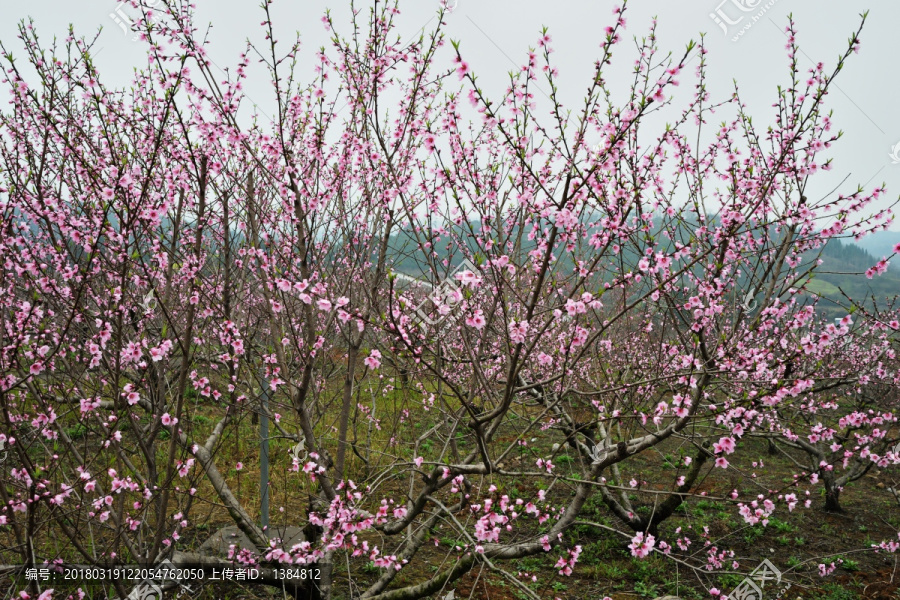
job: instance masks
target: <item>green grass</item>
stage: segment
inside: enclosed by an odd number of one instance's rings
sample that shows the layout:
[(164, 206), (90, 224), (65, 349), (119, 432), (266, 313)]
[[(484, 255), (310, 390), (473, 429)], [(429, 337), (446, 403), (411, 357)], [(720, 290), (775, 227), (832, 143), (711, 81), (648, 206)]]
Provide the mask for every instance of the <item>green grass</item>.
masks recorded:
[(847, 571), (851, 572), (855, 572), (860, 570), (860, 566), (858, 562), (850, 559), (844, 559), (843, 563), (841, 564), (841, 568)]
[(860, 598), (859, 594), (854, 591), (837, 584), (830, 583), (823, 586), (823, 592), (815, 598), (818, 600), (857, 600)]
[(823, 296), (830, 296), (841, 295), (838, 287), (821, 279), (813, 279), (806, 284), (807, 289), (812, 293)]

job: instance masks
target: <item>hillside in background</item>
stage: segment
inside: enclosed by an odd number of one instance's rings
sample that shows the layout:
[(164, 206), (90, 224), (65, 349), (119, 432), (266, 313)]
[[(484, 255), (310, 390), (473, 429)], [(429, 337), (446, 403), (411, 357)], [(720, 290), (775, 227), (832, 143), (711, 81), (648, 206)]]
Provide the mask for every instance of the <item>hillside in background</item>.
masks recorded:
[[(874, 264), (883, 256), (889, 256), (892, 252), (883, 252), (875, 255), (854, 243), (838, 240), (830, 240), (822, 250), (822, 263), (815, 276), (808, 284), (807, 289), (821, 296), (820, 313), (829, 318), (844, 316), (847, 312), (836, 303), (847, 304), (844, 294), (856, 301), (866, 300), (866, 304), (871, 306), (873, 297), (880, 307), (884, 305), (884, 301), (900, 294), (900, 270), (890, 269), (882, 275), (869, 279), (863, 274), (850, 274), (863, 272)], [(882, 232), (895, 235), (900, 239), (900, 232)], [(814, 255), (807, 257), (813, 259)]]
[[(855, 240), (851, 243), (867, 251), (878, 259), (889, 256), (893, 253), (893, 247), (900, 242), (900, 231), (880, 231), (865, 237), (859, 240)], [(891, 264), (894, 269), (900, 269), (900, 261), (894, 261), (898, 264)]]
[[(883, 307), (886, 301), (900, 295), (900, 257), (892, 261), (891, 268), (882, 275), (869, 279), (864, 275), (865, 271), (877, 263), (883, 256), (890, 256), (894, 245), (900, 241), (900, 232), (885, 231), (873, 234), (858, 241), (833, 239), (827, 242), (819, 256), (818, 251), (808, 253), (804, 258), (810, 262), (818, 257), (823, 261), (813, 278), (808, 283), (807, 288), (811, 294), (819, 296), (819, 315), (828, 318), (842, 317), (848, 312), (842, 306), (850, 305), (845, 296), (871, 307), (875, 303)], [(390, 244), (393, 268), (410, 276), (432, 280), (431, 276), (424, 275), (428, 269), (421, 260), (422, 254), (408, 237), (394, 233)], [(449, 256), (445, 236), (444, 243), (435, 244), (435, 248), (440, 262)], [(563, 255), (555, 267), (567, 270), (573, 267), (567, 255)], [(460, 228), (451, 225), (448, 229), (463, 239), (471, 239), (468, 232), (463, 232)], [(631, 249), (625, 251), (631, 263), (637, 260), (637, 254)], [(527, 251), (533, 248), (533, 243), (521, 238), (522, 248)], [(471, 223), (474, 232), (480, 231), (480, 222)], [(459, 261), (455, 259), (451, 262), (455, 265)], [(689, 239), (690, 235), (686, 234), (683, 239)], [(715, 216), (709, 220), (715, 222)]]

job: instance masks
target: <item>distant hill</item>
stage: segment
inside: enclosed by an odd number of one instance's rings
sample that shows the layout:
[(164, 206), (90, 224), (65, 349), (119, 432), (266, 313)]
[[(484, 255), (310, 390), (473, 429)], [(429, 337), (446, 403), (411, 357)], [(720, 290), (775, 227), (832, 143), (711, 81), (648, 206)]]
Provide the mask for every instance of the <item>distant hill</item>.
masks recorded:
[[(893, 247), (900, 242), (900, 231), (880, 231), (865, 237), (859, 240), (854, 240), (852, 243), (862, 248), (872, 254), (877, 260), (891, 255), (893, 251)], [(900, 260), (895, 259), (892, 263), (891, 267), (900, 268)]]
[[(827, 242), (822, 251), (822, 263), (813, 279), (808, 283), (807, 290), (823, 297), (819, 307), (819, 312), (828, 318), (845, 316), (845, 311), (830, 301), (846, 303), (841, 291), (858, 301), (864, 301), (871, 306), (872, 297), (882, 306), (885, 299), (900, 295), (900, 270), (892, 269), (870, 280), (862, 274), (850, 275), (841, 273), (862, 273), (877, 262), (881, 257), (890, 255), (891, 245), (887, 252), (873, 253), (852, 242), (833, 239)], [(894, 235), (900, 242), (900, 232), (881, 232)], [(812, 253), (806, 258), (813, 258)]]

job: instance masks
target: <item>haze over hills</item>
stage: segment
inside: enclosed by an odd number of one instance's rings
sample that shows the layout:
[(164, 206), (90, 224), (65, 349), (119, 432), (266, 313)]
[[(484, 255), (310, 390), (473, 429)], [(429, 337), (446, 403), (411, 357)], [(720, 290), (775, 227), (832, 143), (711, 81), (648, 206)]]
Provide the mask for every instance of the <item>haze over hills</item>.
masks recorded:
[[(887, 300), (900, 295), (900, 256), (893, 261), (889, 270), (870, 279), (866, 277), (865, 271), (874, 266), (881, 258), (892, 255), (894, 245), (900, 242), (900, 232), (884, 231), (868, 236), (858, 241), (852, 240), (830, 239), (820, 251), (811, 251), (803, 256), (806, 261), (821, 259), (822, 263), (806, 287), (811, 296), (820, 296), (817, 312), (824, 318), (844, 317), (850, 304), (845, 296), (871, 307), (874, 300), (880, 308), (885, 306)], [(422, 256), (410, 239), (400, 240), (406, 236), (395, 234), (391, 235), (390, 252), (394, 269), (414, 278), (432, 279), (431, 275), (425, 275), (426, 266), (421, 260)], [(449, 257), (445, 242), (433, 246), (439, 261)], [(565, 269), (573, 268), (570, 257), (564, 254), (555, 267)], [(447, 228), (463, 239), (469, 238), (468, 234), (452, 226)], [(624, 250), (634, 262), (638, 259), (633, 249)], [(529, 250), (533, 244), (522, 240), (523, 250)], [(474, 232), (480, 230), (480, 223), (474, 221), (472, 225)], [(665, 248), (669, 243), (657, 238)], [(715, 217), (711, 217), (709, 222), (715, 222)], [(455, 258), (451, 261), (455, 264), (459, 261)]]
[[(844, 240), (830, 239), (823, 249), (821, 258), (823, 262), (815, 276), (806, 286), (809, 291), (822, 296), (819, 313), (829, 317), (841, 317), (847, 312), (835, 303), (847, 304), (844, 294), (856, 301), (866, 300), (869, 305), (873, 297), (879, 306), (884, 306), (884, 301), (900, 294), (900, 270), (893, 268), (869, 280), (863, 273), (884, 256), (891, 256), (893, 244), (900, 240), (900, 232), (880, 232), (895, 236), (896, 240), (888, 247), (886, 252), (875, 254), (855, 243)], [(887, 242), (878, 242), (882, 245)], [(891, 239), (887, 236), (883, 239)]]
[[(844, 295), (871, 306), (873, 298), (882, 308), (887, 300), (900, 295), (900, 256), (894, 258), (888, 271), (869, 280), (864, 273), (883, 257), (891, 256), (894, 246), (900, 242), (900, 231), (881, 231), (857, 240), (830, 239), (820, 251), (812, 251), (804, 255), (806, 262), (821, 258), (822, 262), (812, 279), (805, 284), (810, 295), (820, 297), (818, 313), (827, 318), (842, 317), (848, 312), (842, 306), (849, 305)], [(388, 254), (394, 270), (416, 279), (433, 280), (423, 259), (424, 255), (414, 242), (415, 238), (396, 231), (391, 234)], [(445, 235), (434, 247), (439, 263), (450, 256), (448, 244), (450, 238), (471, 240), (471, 233), (480, 231), (480, 221), (471, 222), (472, 232), (451, 225), (445, 230), (453, 235)], [(554, 268), (571, 270), (574, 266), (569, 255), (563, 254)], [(237, 246), (246, 243), (243, 232), (233, 231), (231, 242)], [(72, 255), (75, 260), (82, 260), (83, 249), (72, 245)], [(522, 251), (533, 250), (534, 243), (520, 238)], [(624, 250), (633, 264), (638, 257), (633, 248)], [(672, 243), (658, 237), (664, 249)], [(456, 265), (461, 257), (456, 252), (451, 262)], [(682, 239), (689, 240), (691, 236), (688, 227)], [(171, 223), (165, 220), (162, 227), (172, 227)], [(32, 224), (31, 231), (37, 233), (36, 225)], [(711, 217), (709, 222), (715, 222), (715, 217)]]
[[(893, 247), (900, 242), (900, 231), (880, 231), (867, 236), (859, 240), (854, 240), (852, 243), (867, 251), (877, 259), (889, 256), (893, 253)], [(900, 261), (893, 261), (891, 266), (896, 269), (900, 269)]]

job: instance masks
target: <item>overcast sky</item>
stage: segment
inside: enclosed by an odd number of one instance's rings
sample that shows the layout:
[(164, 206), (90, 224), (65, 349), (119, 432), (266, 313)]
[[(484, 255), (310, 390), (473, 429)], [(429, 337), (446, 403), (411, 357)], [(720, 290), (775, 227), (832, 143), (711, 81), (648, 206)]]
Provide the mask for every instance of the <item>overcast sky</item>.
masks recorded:
[[(757, 126), (770, 123), (777, 84), (788, 84), (784, 27), (789, 13), (793, 13), (799, 33), (800, 65), (803, 70), (822, 60), (829, 73), (858, 23), (861, 10), (871, 10), (862, 35), (862, 47), (835, 81), (838, 86), (827, 99), (837, 125), (846, 135), (833, 149), (834, 169), (813, 179), (813, 191), (825, 194), (850, 175), (840, 192), (852, 192), (858, 184), (887, 183), (887, 203), (900, 197), (900, 164), (894, 164), (889, 153), (900, 140), (897, 103), (900, 99), (895, 25), (900, 22), (900, 3), (895, 0), (864, 0), (860, 2), (797, 0), (693, 0), (686, 2), (640, 0), (629, 5), (627, 37), (645, 34), (653, 16), (657, 16), (659, 47), (680, 55), (688, 41), (706, 33), (712, 99), (725, 99), (735, 78)], [(550, 28), (564, 102), (574, 109), (587, 85), (604, 26), (612, 24), (612, 0), (558, 0), (551, 2), (532, 0), (455, 0), (456, 7), (447, 18), (446, 35), (461, 42), (461, 49), (486, 92), (496, 97), (506, 87), (506, 72), (525, 61), (525, 52), (536, 44), (542, 24)], [(62, 1), (0, 0), (0, 37), (8, 49), (21, 53), (15, 30), (18, 21), (31, 16), (41, 37), (63, 36), (70, 22), (78, 34), (91, 36), (102, 27), (96, 60), (106, 86), (128, 86), (135, 67), (146, 63), (143, 46), (120, 28), (113, 16), (117, 8), (133, 16), (137, 11), (110, 0)], [(262, 41), (262, 13), (256, 0), (196, 0), (199, 23), (212, 23), (210, 56), (219, 67), (234, 65), (247, 40)], [(275, 0), (276, 37), (286, 43), (298, 31), (303, 41), (303, 56), (309, 57), (329, 40), (320, 19), (329, 7), (338, 26), (349, 24), (349, 3), (332, 0)], [(422, 29), (436, 26), (437, 0), (401, 0), (400, 34), (408, 40)], [(247, 87), (248, 96), (267, 114), (272, 106), (269, 81), (258, 70)], [(634, 58), (631, 45), (623, 45), (616, 62), (626, 70)], [(683, 85), (677, 91), (686, 103), (693, 85)], [(627, 89), (628, 79), (608, 78), (612, 84)], [(692, 68), (681, 77), (683, 84), (692, 82)], [(357, 7), (367, 7), (372, 2), (358, 1)], [(737, 41), (732, 39), (751, 22)]]

